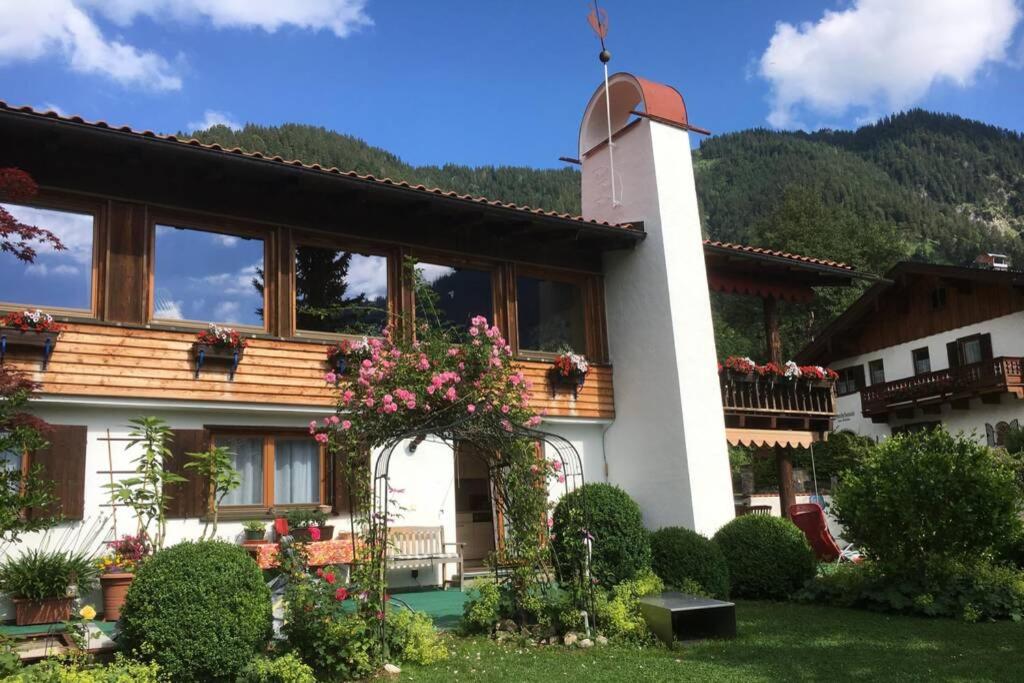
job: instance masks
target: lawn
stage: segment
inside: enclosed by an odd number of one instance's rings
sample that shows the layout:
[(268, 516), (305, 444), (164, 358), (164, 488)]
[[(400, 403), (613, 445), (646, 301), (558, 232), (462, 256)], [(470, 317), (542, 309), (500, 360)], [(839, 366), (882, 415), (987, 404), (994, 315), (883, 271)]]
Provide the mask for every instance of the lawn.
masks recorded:
[(570, 651), (560, 648), (502, 646), (484, 638), (454, 638), (454, 656), (445, 663), (428, 667), (404, 666), (402, 679), (412, 681), (578, 681), (761, 681), (884, 680), (1003, 681), (1020, 680), (1024, 651), (1024, 624), (1004, 623), (967, 624), (949, 620), (890, 616), (862, 611), (784, 603), (739, 602), (737, 606), (739, 637), (732, 641), (713, 641), (683, 645), (675, 648), (610, 646)]

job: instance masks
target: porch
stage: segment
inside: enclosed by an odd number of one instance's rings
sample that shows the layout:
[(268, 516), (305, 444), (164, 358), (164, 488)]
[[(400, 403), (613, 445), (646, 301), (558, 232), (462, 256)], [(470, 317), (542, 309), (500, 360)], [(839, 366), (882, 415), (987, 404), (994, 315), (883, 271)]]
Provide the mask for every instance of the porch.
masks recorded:
[(969, 399), (980, 397), (983, 402), (998, 403), (1002, 394), (1009, 393), (1024, 399), (1024, 357), (1000, 357), (975, 363), (936, 371), (866, 387), (861, 392), (862, 414), (876, 422), (888, 422), (891, 414), (912, 413), (914, 409), (920, 407), (926, 412), (938, 412), (944, 403), (949, 403), (954, 408), (966, 409)]

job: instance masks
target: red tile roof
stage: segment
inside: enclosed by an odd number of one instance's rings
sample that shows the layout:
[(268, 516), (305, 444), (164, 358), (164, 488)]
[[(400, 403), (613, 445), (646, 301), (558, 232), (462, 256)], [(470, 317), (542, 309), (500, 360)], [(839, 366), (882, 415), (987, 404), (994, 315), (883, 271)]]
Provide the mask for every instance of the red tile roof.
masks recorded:
[(803, 263), (853, 271), (853, 266), (839, 262), (769, 249), (739, 244), (709, 240), (704, 240), (705, 246), (733, 250), (738, 252), (787, 259)]
[(146, 138), (159, 139), (223, 153), (264, 160), (369, 182), (399, 187), (454, 199), (524, 212), (537, 215), (599, 226), (618, 227), (639, 232), (633, 225), (612, 223), (587, 219), (581, 216), (479, 197), (403, 181), (360, 174), (356, 172), (324, 167), (319, 164), (307, 164), (299, 160), (287, 160), (279, 156), (270, 156), (257, 152), (249, 152), (237, 147), (228, 149), (218, 144), (207, 144), (193, 138), (184, 139), (174, 135), (159, 134), (149, 130), (138, 131), (128, 126), (113, 126), (104, 121), (88, 121), (79, 116), (66, 116), (53, 111), (40, 111), (28, 106), (14, 106), (0, 100), (0, 111), (5, 110), (95, 127)]

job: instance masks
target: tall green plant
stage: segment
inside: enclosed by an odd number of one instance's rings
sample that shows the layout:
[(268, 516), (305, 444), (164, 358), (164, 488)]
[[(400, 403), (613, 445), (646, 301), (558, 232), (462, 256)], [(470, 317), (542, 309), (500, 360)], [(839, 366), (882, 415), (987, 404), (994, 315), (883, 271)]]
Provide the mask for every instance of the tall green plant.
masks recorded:
[[(128, 444), (129, 450), (141, 445), (139, 455), (134, 459), (136, 476), (131, 477), (106, 485), (114, 502), (122, 504), (132, 509), (136, 517), (138, 525), (138, 535), (143, 536), (154, 550), (162, 549), (166, 534), (166, 509), (170, 496), (166, 493), (168, 484), (184, 482), (185, 478), (166, 469), (166, 463), (173, 457), (169, 445), (173, 439), (172, 431), (162, 419), (154, 417), (142, 417), (131, 420), (132, 430), (128, 433), (132, 440)], [(155, 534), (150, 530), (155, 524)]]
[[(44, 510), (55, 501), (53, 482), (46, 478), (41, 466), (35, 465), (26, 473), (19, 467), (13, 467), (6, 461), (0, 461), (0, 542), (17, 542), (21, 534), (45, 529), (53, 526), (59, 520), (52, 516), (36, 514), (29, 516), (24, 514), (25, 509)], [(49, 426), (45, 422), (24, 412), (36, 388), (36, 384), (23, 375), (0, 366), (0, 453), (14, 453), (23, 455), (48, 446), (44, 435)]]
[(208, 530), (211, 538), (216, 538), (220, 504), (227, 495), (241, 485), (240, 473), (232, 466), (232, 452), (226, 446), (212, 446), (205, 451), (186, 453), (192, 460), (184, 465), (185, 468), (194, 470), (207, 481), (207, 498), (210, 508), (210, 512), (206, 519), (201, 540), (206, 540)]

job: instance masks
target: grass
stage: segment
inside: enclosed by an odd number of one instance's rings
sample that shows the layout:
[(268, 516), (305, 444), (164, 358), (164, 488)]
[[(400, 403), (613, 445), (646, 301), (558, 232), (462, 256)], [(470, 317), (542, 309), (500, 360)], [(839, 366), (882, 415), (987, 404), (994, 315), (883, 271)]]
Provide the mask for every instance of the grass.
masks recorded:
[(819, 681), (823, 680), (950, 681), (1019, 681), (1024, 654), (1024, 624), (1002, 623), (968, 624), (950, 620), (892, 616), (857, 610), (785, 603), (738, 602), (737, 607), (739, 638), (729, 641), (709, 641), (667, 648), (612, 645), (587, 650), (500, 645), (486, 638), (453, 638), (453, 655), (447, 662), (427, 667), (403, 666), (403, 681), (588, 681)]

